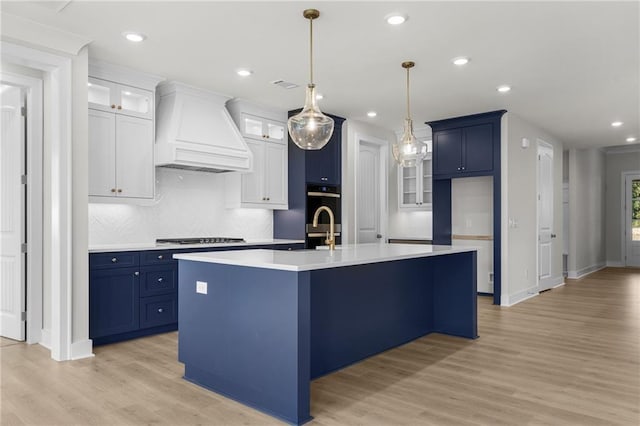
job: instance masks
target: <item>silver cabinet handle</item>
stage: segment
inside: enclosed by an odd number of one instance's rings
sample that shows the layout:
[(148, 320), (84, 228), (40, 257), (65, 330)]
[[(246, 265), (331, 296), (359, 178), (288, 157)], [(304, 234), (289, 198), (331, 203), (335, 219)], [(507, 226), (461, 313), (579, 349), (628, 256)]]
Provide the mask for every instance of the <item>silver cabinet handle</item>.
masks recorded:
[(158, 313), (162, 313), (164, 311), (163, 308), (158, 308)]
[(159, 282), (163, 282), (163, 278), (162, 277), (158, 278), (157, 282), (158, 281)]
[(115, 257), (114, 256), (111, 260), (112, 263), (117, 263), (118, 259)]
[(135, 276), (139, 276), (140, 273), (137, 271), (135, 272), (134, 273)]

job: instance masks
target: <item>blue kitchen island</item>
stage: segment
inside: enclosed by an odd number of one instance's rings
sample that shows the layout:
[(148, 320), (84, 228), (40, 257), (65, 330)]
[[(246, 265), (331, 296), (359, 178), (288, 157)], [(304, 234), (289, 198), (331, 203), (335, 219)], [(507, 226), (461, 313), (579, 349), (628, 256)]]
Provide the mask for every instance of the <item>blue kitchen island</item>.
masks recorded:
[(325, 250), (279, 251), (271, 250), (248, 250), (240, 252), (208, 252), (173, 255), (179, 260), (179, 361), (185, 364), (185, 379), (293, 424), (301, 424), (310, 420), (310, 382), (314, 379), (386, 350), (434, 332), (474, 339), (477, 335), (476, 250), (468, 247), (432, 246), (393, 244), (363, 244), (343, 247), (332, 252)]

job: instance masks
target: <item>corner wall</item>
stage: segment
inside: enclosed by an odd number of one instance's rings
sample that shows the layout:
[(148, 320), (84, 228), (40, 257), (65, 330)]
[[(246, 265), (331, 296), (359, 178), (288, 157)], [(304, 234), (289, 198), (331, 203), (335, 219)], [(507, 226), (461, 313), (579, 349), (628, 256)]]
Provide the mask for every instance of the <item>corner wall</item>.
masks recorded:
[[(562, 266), (562, 225), (563, 144), (539, 127), (508, 111), (503, 118), (504, 131), (502, 156), (506, 156), (506, 171), (503, 157), (503, 170), (502, 199), (503, 205), (502, 266), (503, 270), (502, 293), (502, 305), (512, 305), (533, 296), (538, 293), (537, 264), (538, 255), (537, 180), (537, 153), (538, 139), (551, 144), (554, 152), (553, 167), (553, 187), (554, 233), (559, 237), (554, 240), (551, 274), (557, 284), (563, 283)], [(522, 138), (528, 138), (530, 146), (526, 148), (522, 147)]]
[(568, 278), (578, 278), (604, 267), (606, 263), (605, 248), (605, 154), (598, 149), (570, 149), (569, 155), (569, 236)]
[(634, 152), (607, 152), (605, 156), (605, 181), (606, 185), (605, 194), (605, 218), (606, 262), (607, 266), (625, 266), (622, 247), (623, 243), (622, 235), (623, 229), (621, 208), (623, 203), (622, 186), (622, 173), (634, 171), (640, 172), (640, 147)]

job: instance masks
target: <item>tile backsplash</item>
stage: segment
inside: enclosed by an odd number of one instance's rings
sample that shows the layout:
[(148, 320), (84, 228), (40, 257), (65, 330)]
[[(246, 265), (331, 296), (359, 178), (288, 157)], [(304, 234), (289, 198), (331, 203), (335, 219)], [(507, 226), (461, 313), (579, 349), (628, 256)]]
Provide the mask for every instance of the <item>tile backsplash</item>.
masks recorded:
[(211, 236), (238, 237), (254, 239), (268, 239), (273, 237), (273, 216), (271, 210), (253, 209), (225, 209), (225, 181), (224, 174), (220, 174), (161, 168), (156, 168), (156, 199), (152, 206), (142, 206), (127, 204), (89, 204), (89, 246), (96, 245), (152, 243), (157, 238), (165, 238)]

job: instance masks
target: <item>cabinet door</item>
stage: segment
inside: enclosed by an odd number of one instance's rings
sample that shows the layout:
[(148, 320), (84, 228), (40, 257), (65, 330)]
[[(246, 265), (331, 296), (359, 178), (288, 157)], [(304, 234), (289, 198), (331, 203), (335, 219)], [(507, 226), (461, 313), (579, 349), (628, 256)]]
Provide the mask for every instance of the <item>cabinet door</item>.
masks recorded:
[(493, 170), (493, 145), (492, 124), (483, 124), (481, 125), (466, 127), (462, 129), (463, 133), (464, 146), (463, 157), (463, 172), (480, 172)]
[(428, 157), (424, 159), (419, 169), (421, 177), (421, 194), (420, 205), (424, 207), (430, 207), (433, 201), (432, 198), (432, 159), (430, 154)]
[(462, 131), (458, 129), (436, 132), (433, 139), (433, 149), (434, 167), (433, 172), (435, 175), (446, 174), (455, 174), (461, 172), (462, 162)]
[(264, 121), (262, 118), (251, 115), (250, 114), (242, 113), (239, 127), (241, 132), (243, 136), (249, 138), (259, 140), (266, 138), (266, 135), (264, 127)]
[(266, 136), (269, 141), (277, 143), (286, 143), (287, 139), (287, 131), (286, 124), (278, 121), (269, 120), (265, 120), (263, 129)]
[(88, 100), (89, 108), (98, 110), (115, 112), (117, 107), (118, 102), (116, 93), (117, 91), (117, 84), (104, 80), (93, 78), (88, 78)]
[(267, 143), (266, 146), (265, 176), (264, 174), (265, 188), (265, 195), (269, 204), (288, 204), (287, 189), (288, 184), (287, 177), (287, 146), (282, 144), (274, 143)]
[(340, 144), (341, 136), (341, 129), (337, 125), (329, 142), (321, 150), (311, 150), (305, 152), (306, 173), (306, 182), (309, 183), (339, 185), (340, 183), (341, 148)]
[(260, 142), (249, 140), (248, 139), (247, 144), (254, 156), (254, 168), (252, 173), (243, 174), (241, 178), (242, 184), (241, 193), (241, 202), (246, 203), (261, 203), (265, 202), (266, 195), (264, 195), (265, 158), (266, 143), (261, 141)]
[(120, 84), (118, 84), (115, 89), (116, 91), (115, 95), (117, 100), (116, 111), (117, 113), (141, 118), (153, 119), (153, 113), (154, 104), (153, 97), (153, 92), (146, 90)]
[(404, 208), (414, 208), (419, 205), (418, 196), (418, 188), (417, 167), (398, 167), (399, 181), (399, 207)]
[(90, 338), (96, 338), (136, 330), (139, 326), (139, 281), (138, 268), (115, 268), (111, 269), (94, 270), (90, 271), (90, 283), (89, 296), (90, 300), (89, 313), (90, 320), (89, 333)]
[(106, 112), (89, 109), (88, 114), (88, 140), (89, 162), (89, 195), (113, 197), (116, 192), (115, 161), (115, 115), (110, 112)]
[(117, 196), (131, 198), (154, 198), (154, 179), (155, 169), (153, 154), (154, 147), (153, 136), (153, 120), (117, 115), (116, 120), (116, 150), (115, 148)]

